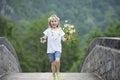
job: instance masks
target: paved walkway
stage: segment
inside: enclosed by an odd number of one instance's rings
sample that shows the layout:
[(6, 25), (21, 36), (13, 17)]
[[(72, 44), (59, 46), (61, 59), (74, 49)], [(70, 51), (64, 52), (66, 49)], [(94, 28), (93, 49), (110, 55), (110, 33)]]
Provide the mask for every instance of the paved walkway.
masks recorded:
[[(1, 80), (51, 80), (51, 78), (52, 74), (50, 73), (13, 73), (9, 75), (8, 75), (3, 79)], [(96, 74), (89, 73), (61, 73), (63, 80), (102, 80), (95, 75)]]

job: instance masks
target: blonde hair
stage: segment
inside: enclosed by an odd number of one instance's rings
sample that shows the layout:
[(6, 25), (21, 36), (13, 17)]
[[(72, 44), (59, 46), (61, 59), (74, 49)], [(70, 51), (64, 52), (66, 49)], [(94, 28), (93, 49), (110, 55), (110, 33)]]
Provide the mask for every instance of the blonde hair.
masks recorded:
[(48, 18), (48, 27), (52, 28), (50, 27), (52, 27), (50, 23), (52, 21), (50, 20), (56, 19), (58, 22), (58, 26), (57, 26), (59, 29), (60, 25), (60, 20), (59, 22), (60, 18), (58, 17), (56, 17), (58, 16), (54, 14), (52, 15)]

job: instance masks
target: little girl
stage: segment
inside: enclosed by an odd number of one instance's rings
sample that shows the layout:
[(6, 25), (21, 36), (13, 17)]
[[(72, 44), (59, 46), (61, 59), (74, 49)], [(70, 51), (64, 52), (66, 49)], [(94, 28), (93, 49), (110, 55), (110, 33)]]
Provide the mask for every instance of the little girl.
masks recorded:
[[(62, 50), (61, 41), (61, 40), (64, 41), (68, 40), (68, 37), (67, 39), (64, 37), (65, 33), (63, 31), (60, 26), (59, 18), (55, 15), (51, 15), (48, 19), (48, 27), (44, 32), (43, 31), (44, 35), (41, 39), (42, 44), (43, 43), (46, 42), (46, 38), (47, 40), (47, 51), (49, 59), (51, 63), (51, 67), (53, 75), (52, 80), (55, 80), (57, 77), (57, 80), (62, 80), (60, 73), (60, 59)], [(55, 72), (57, 72), (56, 74), (55, 76)]]

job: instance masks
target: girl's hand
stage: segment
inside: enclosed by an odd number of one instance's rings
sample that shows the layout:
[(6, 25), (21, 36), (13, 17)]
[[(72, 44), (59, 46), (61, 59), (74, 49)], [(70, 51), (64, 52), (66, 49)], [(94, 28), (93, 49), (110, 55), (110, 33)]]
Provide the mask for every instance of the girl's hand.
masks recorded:
[(41, 39), (40, 37), (40, 42), (43, 43), (47, 42), (46, 41), (46, 40), (43, 36)]
[(70, 36), (67, 36), (66, 39), (63, 35), (62, 37), (62, 41), (67, 42), (70, 40)]
[(70, 35), (66, 37), (66, 41), (70, 41)]

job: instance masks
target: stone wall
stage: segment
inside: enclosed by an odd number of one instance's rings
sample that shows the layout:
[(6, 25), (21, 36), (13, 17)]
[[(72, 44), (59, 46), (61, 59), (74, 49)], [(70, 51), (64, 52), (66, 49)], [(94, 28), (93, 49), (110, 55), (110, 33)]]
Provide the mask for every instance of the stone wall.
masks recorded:
[(120, 78), (120, 38), (96, 38), (91, 44), (89, 48), (88, 49), (86, 57), (84, 61), (83, 66), (81, 70), (81, 72), (93, 72), (97, 74), (103, 78), (103, 79), (108, 80), (119, 80)]
[(21, 70), (17, 56), (15, 51), (13, 47), (7, 39), (3, 37), (0, 37), (0, 76), (2, 76), (11, 72), (21, 72)]

